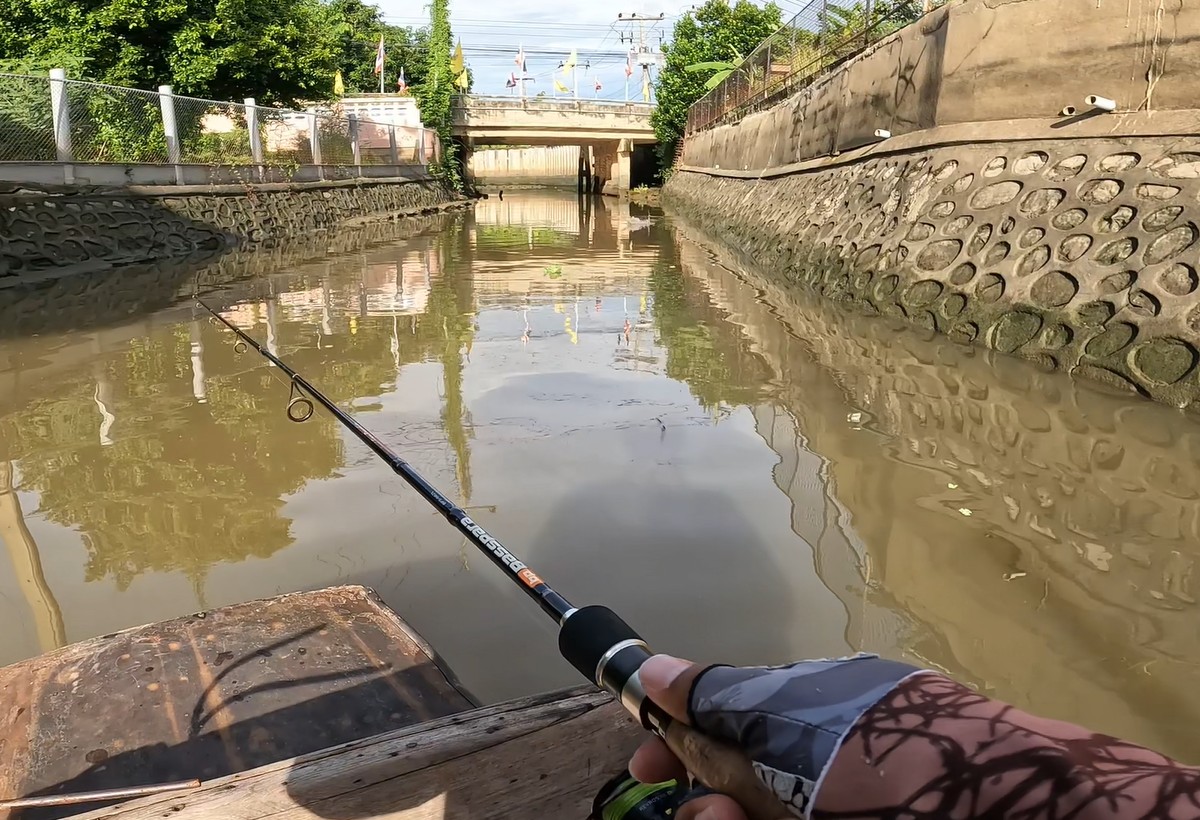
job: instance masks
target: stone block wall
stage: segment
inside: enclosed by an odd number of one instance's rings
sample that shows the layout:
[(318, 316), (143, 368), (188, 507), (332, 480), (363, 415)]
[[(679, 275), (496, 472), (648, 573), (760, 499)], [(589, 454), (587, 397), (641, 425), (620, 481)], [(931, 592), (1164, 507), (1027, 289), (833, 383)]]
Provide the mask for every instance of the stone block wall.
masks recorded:
[(1200, 138), (1096, 138), (1068, 140), (1036, 140), (929, 147), (757, 180), (681, 171), (668, 184), (669, 203), (726, 243), (745, 251), (763, 270), (869, 312), (899, 316), (962, 341), (1025, 357), (1048, 369), (1061, 369), (1179, 406), (1194, 402), (1200, 387)]
[(453, 195), (433, 179), (420, 179), (222, 186), (130, 188), (115, 190), (80, 191), (65, 188), (19, 189), (0, 192), (0, 285), (105, 269), (110, 267), (211, 252), (244, 244), (266, 242), (294, 236), (306, 236), (315, 230), (344, 224), (426, 211), (453, 201)]

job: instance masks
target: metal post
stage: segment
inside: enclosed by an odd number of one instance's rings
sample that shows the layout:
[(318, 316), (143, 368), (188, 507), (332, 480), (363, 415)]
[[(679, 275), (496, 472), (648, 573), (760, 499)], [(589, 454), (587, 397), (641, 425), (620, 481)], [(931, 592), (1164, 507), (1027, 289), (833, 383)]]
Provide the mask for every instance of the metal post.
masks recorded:
[(263, 183), (265, 174), (262, 142), (257, 113), (256, 99), (252, 97), (244, 98), (245, 116), (249, 137), (249, 141), (252, 160), (256, 167), (256, 180)]
[(66, 184), (73, 184), (74, 180), (73, 167), (69, 164), (74, 160), (71, 141), (69, 107), (65, 70), (60, 68), (50, 69), (50, 92), (57, 160), (64, 165), (64, 180)]
[(356, 177), (362, 177), (361, 162), (361, 153), (359, 141), (359, 127), (357, 115), (351, 112), (348, 116), (348, 131)]
[(174, 165), (175, 178), (176, 184), (182, 185), (185, 181), (182, 165), (181, 150), (175, 114), (173, 92), (170, 85), (160, 85), (158, 91), (166, 145), (169, 163)]
[(310, 147), (313, 165), (316, 167), (318, 178), (324, 180), (324, 170), (322, 166), (322, 162), (319, 133), (319, 119), (316, 112), (310, 112)]
[(865, 15), (866, 23), (864, 33), (863, 42), (864, 48), (870, 45), (872, 36), (873, 27), (871, 19), (872, 11), (872, 0), (864, 0), (865, 6)]
[(394, 124), (389, 124), (389, 142), (390, 158), (392, 166), (399, 166), (399, 157), (398, 146)]

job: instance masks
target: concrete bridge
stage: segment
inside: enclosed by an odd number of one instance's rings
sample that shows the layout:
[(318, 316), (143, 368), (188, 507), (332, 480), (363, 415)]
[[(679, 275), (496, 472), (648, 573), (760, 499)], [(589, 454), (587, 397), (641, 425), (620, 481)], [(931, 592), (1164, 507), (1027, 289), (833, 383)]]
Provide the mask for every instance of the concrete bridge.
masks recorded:
[(592, 192), (617, 193), (637, 185), (634, 152), (643, 152), (656, 141), (650, 119), (654, 106), (648, 103), (539, 97), (494, 97), (463, 95), (455, 98), (453, 105), (453, 134), (462, 139), (466, 147), (465, 161), (470, 169), (470, 156), (477, 146), (511, 145), (580, 146), (580, 188)]

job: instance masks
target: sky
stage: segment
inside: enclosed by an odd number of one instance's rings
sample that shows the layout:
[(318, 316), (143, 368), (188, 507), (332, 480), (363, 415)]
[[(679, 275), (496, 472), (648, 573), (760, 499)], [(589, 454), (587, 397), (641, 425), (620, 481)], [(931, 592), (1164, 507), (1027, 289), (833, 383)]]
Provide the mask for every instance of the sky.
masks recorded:
[[(526, 84), (526, 95), (533, 96), (542, 91), (555, 96), (554, 74), (569, 88), (573, 81), (555, 70), (574, 48), (578, 50), (577, 84), (580, 98), (626, 99), (626, 62), (632, 34), (636, 46), (639, 26), (618, 20), (618, 14), (652, 17), (664, 14), (666, 20), (645, 24), (647, 46), (656, 52), (662, 40), (669, 40), (675, 20), (704, 0), (616, 0), (610, 3), (578, 3), (543, 0), (450, 0), (453, 35), (462, 41), (466, 63), (474, 76), (473, 94), (509, 95), (505, 83), (516, 68), (515, 59), (521, 45), (526, 53), (526, 73), (534, 79)], [(421, 0), (376, 0), (388, 22), (399, 25), (418, 26), (427, 22), (429, 12)], [(637, 64), (629, 88), (629, 99), (641, 100), (641, 67)], [(781, 2), (785, 16), (798, 8), (799, 2)], [(597, 79), (602, 87), (596, 90)]]

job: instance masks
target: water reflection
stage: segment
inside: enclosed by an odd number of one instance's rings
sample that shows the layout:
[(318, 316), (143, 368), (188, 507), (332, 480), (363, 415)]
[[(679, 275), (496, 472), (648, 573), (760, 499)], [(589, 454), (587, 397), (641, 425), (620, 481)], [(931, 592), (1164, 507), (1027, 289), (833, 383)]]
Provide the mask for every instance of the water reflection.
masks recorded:
[[(1189, 728), (1198, 656), (1192, 571), (1196, 555), (1199, 438), (1192, 422), (1162, 407), (1099, 394), (1001, 357), (848, 315), (786, 292), (673, 233), (663, 217), (605, 201), (539, 194), (482, 201), (474, 212), (335, 237), (223, 259), (204, 270), (201, 289), (219, 311), (285, 357), (576, 601), (614, 605), (658, 646), (705, 660), (769, 662), (867, 649), (930, 663), (1023, 705), (1146, 741), (1187, 758), (1200, 756)], [(112, 301), (104, 323), (87, 323), (77, 294), (44, 297), (41, 320), (0, 303), (0, 315), (22, 317), (0, 346), (0, 529), (8, 564), (0, 566), (0, 623), (0, 663), (63, 643), (209, 606), (342, 582), (368, 583), (432, 642), (481, 699), (492, 700), (573, 683), (576, 675), (556, 655), (552, 625), (364, 448), (321, 413), (301, 426), (285, 419), (288, 388), (278, 374), (193, 310), (174, 274), (153, 299), (133, 299), (117, 276), (102, 287)]]
[(995, 694), (1042, 712), (1130, 736), (1195, 760), (1200, 752), (1192, 727), (1200, 714), (1192, 694), (1200, 683), (1193, 573), (1197, 557), (1200, 432), (1193, 421), (1167, 408), (1101, 393), (1001, 356), (832, 309), (741, 269), (737, 261), (681, 241), (687, 274), (700, 278), (777, 374), (774, 405), (756, 408), (759, 432), (781, 456), (776, 482), (793, 500), (793, 526), (817, 551), (818, 572), (847, 607), (849, 644), (936, 665)]

